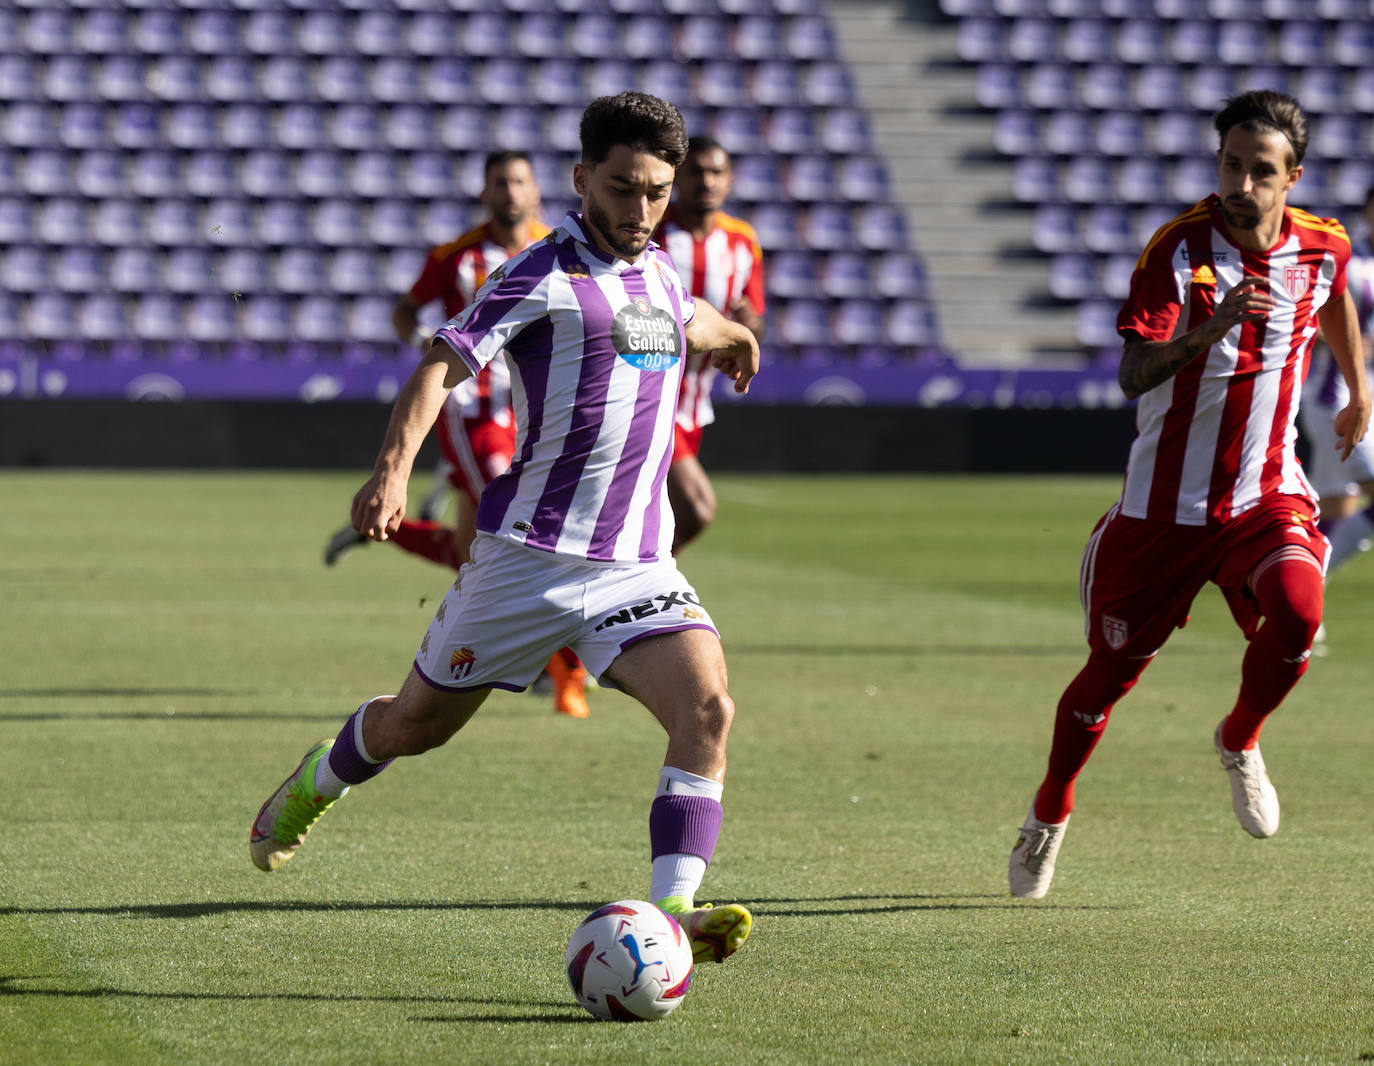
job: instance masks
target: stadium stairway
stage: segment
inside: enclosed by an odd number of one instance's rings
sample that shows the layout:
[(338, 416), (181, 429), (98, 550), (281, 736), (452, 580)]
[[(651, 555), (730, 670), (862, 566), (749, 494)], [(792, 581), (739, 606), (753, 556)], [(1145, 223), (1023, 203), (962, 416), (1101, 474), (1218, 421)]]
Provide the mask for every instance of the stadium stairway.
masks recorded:
[(937, 0), (835, 0), (829, 9), (842, 52), (851, 67), (879, 147), (888, 163), (894, 198), (903, 206), (915, 241), (927, 263), (937, 309), (950, 348), (965, 365), (1052, 366), (1061, 361), (1080, 366), (1085, 356), (1075, 341), (1075, 312), (1049, 299), (1046, 258), (1031, 251), (1031, 213), (1012, 199), (1010, 162), (993, 152), (994, 114), (975, 103), (976, 66), (958, 62), (956, 51), (957, 22), (941, 13)]

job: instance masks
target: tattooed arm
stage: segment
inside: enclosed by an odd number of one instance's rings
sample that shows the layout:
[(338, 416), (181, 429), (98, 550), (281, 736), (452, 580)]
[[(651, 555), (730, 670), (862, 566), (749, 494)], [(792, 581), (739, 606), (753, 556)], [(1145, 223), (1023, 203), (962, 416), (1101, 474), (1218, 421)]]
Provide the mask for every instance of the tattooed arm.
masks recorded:
[(1135, 334), (1127, 335), (1118, 374), (1119, 385), (1128, 399), (1135, 399), (1166, 381), (1223, 337), (1238, 323), (1262, 321), (1275, 304), (1274, 298), (1261, 287), (1266, 280), (1258, 277), (1247, 277), (1227, 292), (1210, 319), (1189, 332), (1167, 341), (1149, 341)]

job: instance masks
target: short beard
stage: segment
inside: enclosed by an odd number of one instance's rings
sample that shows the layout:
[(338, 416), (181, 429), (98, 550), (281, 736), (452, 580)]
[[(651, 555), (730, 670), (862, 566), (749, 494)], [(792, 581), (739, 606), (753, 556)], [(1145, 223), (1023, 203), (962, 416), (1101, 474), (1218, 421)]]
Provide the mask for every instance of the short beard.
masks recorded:
[(648, 236), (636, 244), (623, 241), (618, 238), (615, 230), (606, 214), (590, 202), (585, 210), (588, 219), (615, 255), (632, 259), (637, 258), (644, 250), (648, 242)]
[(1256, 209), (1253, 215), (1237, 216), (1223, 201), (1222, 206), (1223, 216), (1231, 227), (1241, 230), (1249, 230), (1257, 228), (1261, 217), (1260, 212)]

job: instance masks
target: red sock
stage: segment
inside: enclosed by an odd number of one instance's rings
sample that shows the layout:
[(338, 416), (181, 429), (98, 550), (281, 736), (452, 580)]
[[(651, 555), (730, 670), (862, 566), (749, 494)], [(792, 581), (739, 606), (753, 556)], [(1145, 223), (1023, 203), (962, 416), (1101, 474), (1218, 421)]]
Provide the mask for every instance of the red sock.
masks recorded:
[(1281, 548), (1257, 566), (1250, 581), (1265, 620), (1253, 637), (1243, 659), (1241, 686), (1236, 704), (1222, 725), (1222, 745), (1233, 752), (1255, 748), (1265, 719), (1279, 705), (1307, 669), (1311, 645), (1321, 619), (1323, 596), (1322, 574), (1316, 561), (1304, 548)]
[(565, 646), (555, 653), (569, 669), (576, 669), (582, 665), (580, 659), (572, 649)]
[(1126, 658), (1095, 652), (1066, 689), (1058, 705), (1047, 774), (1036, 796), (1035, 815), (1042, 822), (1059, 823), (1067, 818), (1074, 805), (1074, 783), (1102, 735), (1115, 703), (1131, 689), (1150, 660), (1146, 658)]
[(431, 521), (404, 519), (390, 538), (401, 549), (421, 556), (433, 562), (455, 570), (459, 569), (463, 560), (459, 559), (454, 544), (454, 528)]

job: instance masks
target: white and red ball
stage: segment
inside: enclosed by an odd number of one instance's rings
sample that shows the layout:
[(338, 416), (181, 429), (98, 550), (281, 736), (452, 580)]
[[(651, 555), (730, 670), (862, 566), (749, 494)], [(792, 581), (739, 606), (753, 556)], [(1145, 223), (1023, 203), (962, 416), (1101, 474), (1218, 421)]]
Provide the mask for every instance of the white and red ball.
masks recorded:
[(566, 953), (567, 975), (577, 1001), (594, 1016), (602, 1020), (637, 1021), (661, 1019), (676, 1009), (689, 988), (693, 964), (691, 942), (676, 920), (653, 904), (638, 900), (623, 900), (600, 907), (585, 918), (573, 934)]

